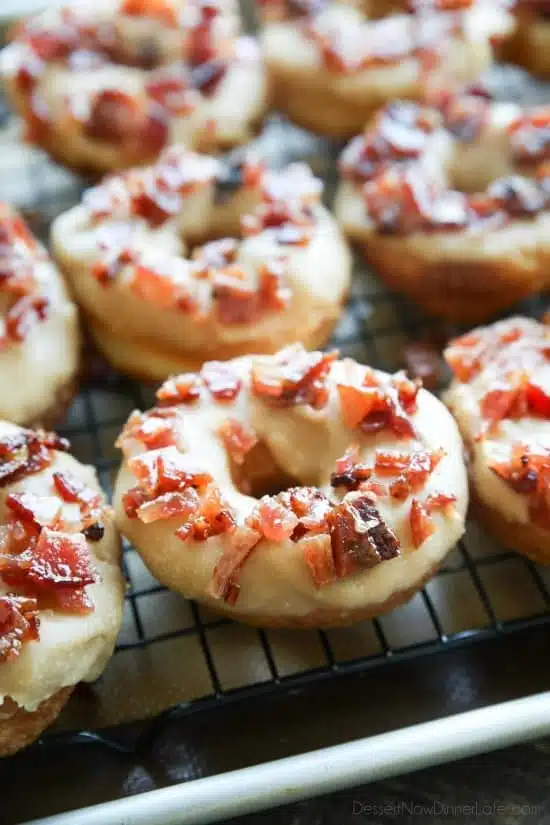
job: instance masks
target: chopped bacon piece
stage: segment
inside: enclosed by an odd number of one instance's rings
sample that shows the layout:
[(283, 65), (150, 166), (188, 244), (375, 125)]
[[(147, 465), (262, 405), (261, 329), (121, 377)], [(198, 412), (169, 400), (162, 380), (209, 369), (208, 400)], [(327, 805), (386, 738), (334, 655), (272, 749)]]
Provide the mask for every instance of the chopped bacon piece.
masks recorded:
[(357, 456), (358, 451), (357, 448), (352, 448), (336, 461), (335, 468), (330, 478), (331, 487), (344, 487), (349, 491), (358, 489), (363, 483), (369, 479), (373, 472), (372, 468), (360, 463)]
[(306, 537), (302, 540), (301, 545), (306, 562), (310, 570), (313, 581), (316, 587), (322, 587), (330, 584), (336, 581), (338, 577), (336, 572), (330, 536), (326, 534), (316, 535), (317, 536)]
[(85, 538), (81, 533), (69, 534), (55, 531), (44, 527), (40, 532), (37, 542), (29, 549), (16, 556), (3, 555), (0, 559), (0, 572), (5, 582), (12, 586), (20, 586), (35, 591), (53, 591), (57, 588), (81, 589), (97, 580), (92, 565)]
[(288, 347), (273, 357), (262, 362), (256, 362), (252, 369), (252, 393), (268, 404), (279, 407), (307, 404), (318, 410), (324, 407), (328, 399), (328, 390), (326, 386), (326, 379), (337, 356), (337, 352), (328, 353), (308, 352), (301, 347)]
[(414, 498), (411, 505), (409, 520), (413, 544), (415, 548), (419, 548), (435, 531), (435, 525), (425, 507)]
[(181, 452), (174, 446), (169, 446), (138, 455), (130, 459), (128, 463), (129, 469), (139, 481), (141, 488), (149, 495), (153, 497), (169, 492), (180, 491), (187, 487), (203, 488), (213, 480), (210, 473), (198, 467), (190, 457)]
[(463, 383), (468, 383), (478, 374), (482, 367), (482, 358), (485, 347), (480, 336), (475, 333), (453, 340), (444, 352), (445, 359), (456, 378)]
[(67, 450), (69, 446), (68, 442), (52, 433), (41, 431), (21, 430), (0, 439), (0, 487), (16, 482), (28, 475), (38, 472), (48, 466), (53, 459), (52, 450)]
[(175, 26), (179, 23), (176, 11), (173, 5), (167, 0), (124, 0), (120, 9), (120, 12), (129, 16), (138, 17), (145, 17), (154, 19), (169, 26)]
[(257, 435), (251, 427), (244, 424), (235, 419), (229, 418), (219, 427), (218, 432), (231, 459), (237, 465), (243, 464), (246, 456), (249, 452), (258, 442)]
[(210, 242), (194, 250), (192, 255), (193, 259), (206, 275), (210, 270), (222, 269), (234, 263), (237, 255), (238, 247), (237, 241), (232, 238), (225, 238)]
[(209, 391), (216, 401), (221, 402), (230, 402), (236, 399), (242, 387), (242, 382), (237, 373), (235, 373), (230, 364), (217, 361), (211, 361), (204, 364), (201, 370), (200, 374)]
[(178, 435), (175, 414), (172, 409), (153, 410), (143, 414), (136, 411), (132, 413), (115, 445), (119, 447), (124, 451), (128, 443), (134, 440), (138, 440), (149, 450), (176, 445)]
[(76, 503), (84, 510), (90, 510), (100, 506), (102, 500), (99, 493), (86, 485), (83, 481), (74, 475), (65, 471), (53, 473), (53, 481), (56, 490), (63, 500), (70, 503)]
[(122, 248), (120, 249), (108, 250), (103, 258), (95, 261), (92, 268), (91, 272), (93, 276), (102, 286), (109, 286), (121, 272), (124, 266), (135, 262), (136, 256), (134, 251), (128, 248)]
[(128, 283), (131, 290), (136, 296), (142, 300), (164, 309), (180, 309), (187, 312), (192, 311), (197, 307), (195, 300), (186, 287), (168, 275), (138, 264), (134, 269), (132, 276)]
[(200, 398), (203, 383), (201, 377), (196, 373), (186, 373), (170, 378), (164, 382), (157, 392), (156, 396), (161, 405), (183, 404), (193, 403)]
[[(388, 428), (396, 435), (405, 439), (414, 437), (415, 433), (412, 424), (402, 409), (398, 394), (393, 387), (357, 386), (353, 384), (338, 384), (337, 388), (340, 398), (342, 413), (346, 426), (360, 429), (366, 434), (372, 434)], [(416, 394), (413, 399), (405, 396), (410, 409), (415, 403)]]
[(53, 496), (39, 496), (30, 492), (28, 493), (12, 493), (7, 496), (6, 500), (6, 504), (11, 511), (16, 514), (17, 518), (25, 522), (29, 522), (38, 528), (43, 527), (54, 527), (60, 514), (61, 506), (58, 499)]
[(541, 387), (529, 381), (526, 388), (526, 398), (528, 407), (531, 413), (535, 415), (546, 419), (550, 419), (550, 395)]
[(293, 533), (298, 524), (298, 518), (292, 510), (275, 497), (265, 495), (259, 502), (247, 521), (248, 526), (256, 530), (266, 539), (277, 542), (283, 541), (289, 538)]
[(151, 104), (149, 108), (142, 106), (139, 101), (126, 93), (115, 89), (104, 89), (95, 96), (88, 119), (84, 126), (86, 136), (99, 141), (120, 144), (133, 156), (146, 159), (156, 156), (166, 144), (168, 133), (167, 123), (163, 118), (163, 111), (161, 107)]
[(233, 266), (225, 271), (218, 272), (213, 276), (212, 287), (212, 299), (214, 300), (217, 317), (221, 324), (248, 324), (257, 319), (260, 310), (258, 292), (255, 287), (245, 282), (245, 272), (239, 267)]
[(422, 386), (422, 382), (418, 379), (414, 380), (409, 379), (405, 373), (401, 372), (396, 374), (392, 378), (392, 384), (397, 389), (399, 402), (407, 414), (411, 415), (415, 413), (417, 408), (417, 399), (418, 393)]
[(145, 502), (137, 508), (136, 515), (143, 523), (148, 524), (159, 520), (163, 520), (182, 516), (187, 519), (199, 511), (200, 501), (198, 494), (194, 488), (189, 488), (181, 492), (176, 492), (166, 493), (150, 501)]
[(377, 509), (372, 496), (361, 493), (351, 493), (346, 496), (341, 504), (333, 508), (327, 515), (331, 543), (337, 577), (342, 578), (361, 570), (369, 568), (399, 555), (400, 547), (398, 538), (384, 521)]
[(456, 496), (452, 494), (448, 494), (438, 493), (439, 494), (430, 495), (423, 504), (428, 514), (441, 510), (445, 510), (456, 502)]
[(11, 662), (17, 659), (21, 652), (24, 644), (29, 641), (37, 641), (39, 637), (39, 629), (38, 606), (36, 599), (9, 594), (0, 597), (0, 663)]
[(151, 500), (146, 492), (138, 487), (132, 487), (123, 494), (122, 502), (126, 515), (130, 518), (136, 518), (138, 511), (143, 504)]
[(168, 69), (161, 69), (148, 79), (146, 86), (146, 91), (149, 96), (172, 115), (181, 116), (189, 115), (196, 107), (196, 97), (191, 88), (187, 77), (179, 71), (177, 73)]
[(213, 576), (208, 588), (208, 592), (213, 598), (221, 599), (233, 605), (238, 598), (240, 587), (237, 578), (244, 564), (252, 552), (261, 540), (261, 535), (253, 529), (246, 527), (241, 527), (234, 530), (228, 538), (227, 543), (214, 569)]
[(49, 304), (48, 298), (44, 296), (33, 295), (29, 295), (19, 299), (9, 311), (6, 317), (6, 333), (8, 340), (19, 342), (25, 340), (31, 329), (38, 323), (45, 320), (48, 316)]
[(198, 541), (204, 541), (213, 536), (231, 532), (235, 526), (235, 520), (231, 510), (223, 497), (219, 488), (216, 484), (209, 484), (202, 500), (198, 515), (190, 522), (177, 530), (175, 534), (179, 538), (183, 540), (189, 536)]

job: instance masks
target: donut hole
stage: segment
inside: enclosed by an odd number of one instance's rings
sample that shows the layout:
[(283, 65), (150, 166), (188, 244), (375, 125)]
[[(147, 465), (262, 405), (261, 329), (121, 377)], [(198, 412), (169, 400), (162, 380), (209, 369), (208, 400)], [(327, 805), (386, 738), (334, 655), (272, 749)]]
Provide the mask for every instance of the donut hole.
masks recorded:
[(473, 142), (455, 141), (454, 145), (447, 163), (445, 169), (448, 184), (451, 188), (467, 194), (477, 194), (485, 191), (496, 181), (523, 172), (515, 167), (511, 153), (509, 137), (505, 132), (495, 132)]
[(296, 486), (300, 486), (302, 482), (288, 473), (278, 465), (271, 451), (265, 442), (260, 441), (248, 452), (242, 465), (230, 460), (230, 469), (233, 482), (239, 491), (244, 494), (259, 499), (265, 495), (274, 495)]

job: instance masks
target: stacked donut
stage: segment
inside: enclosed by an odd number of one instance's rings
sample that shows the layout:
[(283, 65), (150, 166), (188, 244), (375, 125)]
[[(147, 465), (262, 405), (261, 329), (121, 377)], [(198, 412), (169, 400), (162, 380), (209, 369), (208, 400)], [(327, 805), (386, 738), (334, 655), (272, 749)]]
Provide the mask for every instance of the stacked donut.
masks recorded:
[(11, 104), (25, 118), (29, 138), (69, 167), (100, 172), (152, 161), (166, 145), (181, 141), (200, 149), (222, 149), (248, 141), (265, 108), (267, 87), (257, 47), (252, 39), (239, 36), (239, 20), (234, 0), (88, 0), (61, 9), (53, 8), (21, 25), (1, 55), (0, 68)]

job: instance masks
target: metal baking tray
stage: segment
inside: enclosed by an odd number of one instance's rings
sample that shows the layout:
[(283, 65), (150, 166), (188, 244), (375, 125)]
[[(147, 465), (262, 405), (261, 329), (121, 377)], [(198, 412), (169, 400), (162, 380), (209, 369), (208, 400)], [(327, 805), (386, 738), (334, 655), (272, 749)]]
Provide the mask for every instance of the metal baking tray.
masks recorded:
[[(54, 728), (24, 752), (0, 761), (1, 825), (33, 821), (35, 825), (161, 825), (210, 822), (550, 733), (550, 687), (546, 660), (550, 631), (550, 572), (497, 545), (472, 524), (437, 576), (410, 603), (379, 619), (328, 632), (259, 631), (224, 620), (163, 588), (149, 575), (133, 548), (125, 547), (124, 561), (128, 585), (125, 620), (115, 656), (96, 685), (79, 688)], [(359, 260), (348, 306), (332, 342), (344, 354), (389, 370), (402, 367), (405, 344), (432, 335), (440, 340), (458, 330), (427, 319), (405, 299), (387, 292)], [(105, 488), (110, 491), (120, 457), (112, 444), (131, 409), (150, 405), (153, 390), (111, 372), (93, 353), (88, 355), (83, 386), (60, 431), (70, 438), (77, 458), (95, 464)], [(77, 201), (86, 182), (55, 166), (42, 153), (23, 145), (16, 121), (5, 112), (0, 117), (0, 197), (22, 207), (35, 230), (45, 238), (51, 218)], [(305, 158), (326, 181), (328, 202), (333, 191), (338, 147), (307, 134), (274, 116), (259, 140), (260, 151), (274, 165)], [(545, 99), (545, 91), (508, 66), (493, 74), (494, 86), (521, 100)], [(539, 315), (546, 309), (541, 299), (520, 305), (519, 311)]]

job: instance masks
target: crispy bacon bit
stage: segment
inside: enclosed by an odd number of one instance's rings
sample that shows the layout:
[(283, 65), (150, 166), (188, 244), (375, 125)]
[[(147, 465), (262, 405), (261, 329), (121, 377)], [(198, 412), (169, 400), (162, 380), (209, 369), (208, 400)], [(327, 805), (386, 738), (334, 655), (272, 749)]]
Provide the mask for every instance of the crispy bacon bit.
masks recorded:
[(170, 378), (160, 387), (156, 394), (157, 399), (161, 406), (177, 404), (188, 404), (197, 401), (200, 397), (203, 384), (201, 377), (196, 373), (185, 373), (171, 378)]
[(415, 499), (412, 500), (409, 519), (412, 541), (415, 548), (419, 548), (435, 531), (435, 525), (429, 513), (423, 505)]
[(111, 284), (120, 273), (124, 266), (128, 264), (134, 263), (136, 256), (134, 251), (129, 248), (121, 248), (107, 251), (104, 257), (95, 261), (92, 268), (92, 275), (101, 285), (106, 287)]
[(305, 560), (310, 570), (313, 581), (316, 587), (322, 587), (330, 584), (336, 581), (338, 577), (336, 570), (330, 536), (327, 534), (323, 534), (303, 538), (301, 545), (304, 554)]
[(234, 372), (230, 364), (217, 361), (211, 361), (204, 364), (201, 370), (200, 375), (214, 399), (219, 402), (231, 402), (235, 400), (239, 394), (242, 386), (242, 382), (238, 374)]
[(160, 520), (170, 519), (175, 517), (187, 519), (199, 511), (200, 503), (200, 499), (198, 494), (194, 488), (189, 488), (179, 492), (166, 493), (150, 501), (145, 502), (138, 507), (136, 511), (136, 515), (143, 523), (148, 524)]
[(115, 445), (125, 450), (129, 442), (138, 441), (145, 446), (146, 450), (152, 450), (175, 445), (177, 441), (178, 431), (175, 412), (170, 408), (165, 408), (145, 413), (133, 412), (126, 423), (122, 432)]
[(140, 488), (151, 498), (155, 498), (167, 492), (181, 491), (187, 487), (193, 487), (200, 490), (206, 487), (212, 480), (210, 473), (198, 467), (189, 456), (183, 453), (174, 446), (169, 446), (137, 455), (129, 460), (128, 465), (130, 470), (138, 480)]
[(188, 115), (197, 107), (196, 95), (190, 87), (188, 76), (172, 68), (168, 69), (163, 67), (148, 79), (146, 86), (146, 93), (157, 103), (171, 115), (180, 116)]
[(456, 502), (456, 496), (452, 494), (447, 494), (437, 493), (439, 494), (430, 495), (424, 503), (424, 507), (429, 514), (442, 510), (445, 510)]
[(497, 463), (490, 466), (491, 470), (517, 493), (529, 496), (529, 505), (530, 517), (534, 523), (546, 529), (550, 529), (550, 449), (543, 447), (532, 447), (517, 442), (512, 447), (510, 461)]
[[(20, 342), (26, 338), (32, 328), (38, 323), (45, 320), (48, 316), (49, 304), (49, 300), (44, 296), (33, 296), (29, 295), (18, 300), (8, 312), (5, 321), (7, 341)], [(0, 338), (0, 349), (2, 345), (2, 341)]]
[(337, 385), (344, 422), (351, 429), (358, 428), (367, 435), (389, 429), (397, 436), (404, 439), (413, 438), (415, 434), (414, 428), (403, 407), (403, 401), (411, 413), (416, 410), (416, 397), (419, 386), (408, 380), (404, 374), (395, 375), (389, 384), (383, 385), (378, 378), (373, 379), (373, 373), (367, 372), (364, 377), (362, 386), (355, 383), (341, 383)]
[(105, 89), (96, 94), (92, 104), (90, 115), (83, 128), (88, 137), (103, 142), (120, 144), (132, 159), (146, 159), (155, 157), (165, 147), (168, 136), (168, 128), (162, 108), (152, 104), (144, 108), (138, 100), (123, 92), (115, 89)]
[[(0, 560), (0, 574), (8, 585), (22, 588), (30, 593), (50, 599), (61, 609), (67, 609), (68, 605), (63, 597), (70, 591), (72, 595), (70, 609), (87, 613), (91, 606), (83, 589), (96, 580), (85, 538), (81, 533), (69, 534), (55, 531), (45, 527), (41, 529), (36, 541), (18, 555), (1, 555)], [(61, 593), (61, 603), (57, 598)]]
[(128, 16), (139, 17), (145, 17), (154, 19), (169, 26), (175, 26), (179, 23), (175, 9), (168, 0), (124, 0), (119, 12)]
[(6, 501), (7, 506), (21, 521), (28, 522), (35, 527), (39, 529), (42, 527), (54, 527), (60, 514), (61, 508), (60, 502), (56, 497), (50, 496), (40, 496), (30, 493), (12, 493), (7, 496)]
[(258, 234), (264, 230), (271, 230), (277, 243), (281, 245), (300, 246), (306, 246), (310, 242), (315, 221), (314, 214), (309, 206), (296, 199), (292, 201), (275, 201), (266, 203), (258, 207), (253, 214), (243, 216), (241, 220), (241, 226), (243, 233), (247, 236)]
[(238, 598), (240, 587), (237, 580), (239, 574), (244, 564), (252, 552), (261, 540), (261, 535), (253, 529), (245, 526), (236, 529), (229, 535), (226, 546), (215, 567), (212, 579), (208, 587), (208, 592), (213, 598), (222, 599), (230, 604), (235, 604)]
[(328, 401), (328, 390), (326, 382), (332, 364), (337, 358), (338, 353), (334, 351), (330, 353), (308, 352), (300, 346), (290, 346), (271, 358), (256, 362), (252, 369), (252, 393), (271, 406), (282, 407), (304, 404), (308, 404), (315, 409), (322, 409)]
[(539, 163), (550, 160), (550, 109), (547, 105), (527, 113), (515, 120), (509, 127), (510, 141), (514, 156), (521, 163)]
[(342, 578), (361, 570), (369, 568), (399, 555), (400, 547), (398, 538), (384, 521), (377, 509), (372, 496), (361, 493), (351, 493), (346, 496), (341, 504), (332, 509), (327, 516), (332, 549), (337, 577)]
[(443, 450), (432, 453), (424, 451), (418, 451), (408, 454), (403, 454), (392, 451), (377, 450), (375, 458), (375, 472), (380, 476), (398, 477), (390, 488), (390, 494), (396, 499), (406, 499), (410, 493), (420, 490), (424, 485), (445, 454)]
[(340, 458), (336, 461), (335, 468), (330, 478), (331, 487), (344, 487), (349, 491), (359, 489), (365, 481), (369, 480), (372, 474), (373, 470), (367, 466), (358, 462), (358, 451), (356, 447), (349, 450)]
[(192, 312), (197, 309), (197, 304), (189, 289), (188, 285), (171, 277), (170, 273), (161, 272), (138, 264), (134, 268), (128, 283), (130, 290), (140, 299), (163, 309), (180, 310), (186, 312)]
[(428, 137), (433, 131), (438, 121), (437, 113), (432, 109), (407, 101), (389, 103), (377, 115), (374, 126), (367, 129), (364, 134), (351, 141), (342, 154), (339, 164), (340, 170), (345, 177), (357, 183), (364, 183), (382, 170), (388, 168), (389, 163), (406, 162), (418, 157), (424, 149)]
[(251, 427), (246, 425), (235, 419), (229, 418), (219, 427), (218, 432), (231, 459), (235, 464), (239, 465), (243, 464), (247, 454), (258, 442), (258, 438), (255, 432)]
[(21, 652), (24, 644), (29, 641), (37, 641), (39, 637), (38, 603), (37, 599), (9, 594), (0, 597), (0, 663), (11, 662), (17, 659)]
[(456, 378), (463, 383), (468, 383), (479, 373), (482, 367), (482, 361), (484, 352), (486, 347), (480, 334), (472, 333), (453, 340), (444, 352), (445, 359)]
[(223, 238), (203, 245), (195, 249), (192, 256), (201, 274), (208, 275), (212, 270), (223, 269), (229, 265), (234, 263), (237, 255), (238, 247), (236, 239), (232, 238)]
[(53, 459), (52, 450), (67, 450), (69, 446), (68, 442), (52, 433), (20, 429), (16, 433), (5, 435), (0, 441), (0, 488), (20, 480), (26, 476), (40, 471), (49, 465)]
[(288, 306), (291, 296), (291, 292), (284, 279), (284, 262), (275, 260), (261, 266), (259, 273), (259, 283), (257, 288), (245, 282), (246, 273), (241, 268), (234, 265), (221, 270), (212, 276), (212, 297), (215, 302), (219, 321), (224, 324), (252, 323), (265, 313), (271, 311), (280, 311)]
[(260, 501), (247, 521), (248, 526), (252, 527), (268, 540), (278, 542), (283, 541), (291, 537), (299, 521), (296, 514), (275, 497), (265, 495)]

